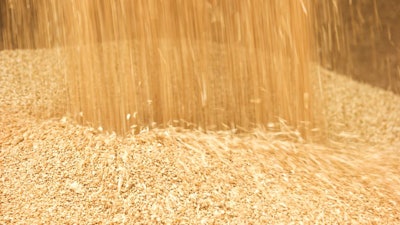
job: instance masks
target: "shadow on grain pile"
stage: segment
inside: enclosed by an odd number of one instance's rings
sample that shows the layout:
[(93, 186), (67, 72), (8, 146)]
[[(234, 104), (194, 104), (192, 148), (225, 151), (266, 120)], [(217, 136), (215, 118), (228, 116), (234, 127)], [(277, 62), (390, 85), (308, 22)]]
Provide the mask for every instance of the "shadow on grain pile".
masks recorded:
[(62, 71), (35, 62), (45, 58), (47, 63), (56, 62), (48, 51), (0, 51), (0, 126), (2, 130), (0, 137), (1, 148), (0, 157), (1, 223), (144, 223), (182, 223), (205, 224), (246, 223), (250, 224), (287, 223), (364, 223), (393, 224), (400, 222), (399, 159), (400, 97), (319, 68), (320, 90), (324, 93), (331, 142), (325, 145), (305, 143), (295, 132), (276, 133), (260, 130), (247, 134), (235, 134), (231, 132), (208, 132), (180, 130), (178, 128), (145, 130), (138, 135), (121, 138), (114, 134), (102, 133), (96, 129), (79, 125), (66, 117), (40, 118), (35, 117), (36, 110), (48, 110), (50, 114), (64, 109), (56, 107), (54, 95), (64, 96), (65, 92), (53, 84), (63, 80)]

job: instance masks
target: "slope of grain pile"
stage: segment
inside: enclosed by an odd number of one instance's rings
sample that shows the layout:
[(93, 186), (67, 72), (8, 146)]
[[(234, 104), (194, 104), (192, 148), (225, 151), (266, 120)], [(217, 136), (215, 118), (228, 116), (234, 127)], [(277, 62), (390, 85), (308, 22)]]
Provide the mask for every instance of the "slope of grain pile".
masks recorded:
[(355, 82), (345, 77), (319, 69), (320, 79), (319, 91), (323, 94), (330, 140), (324, 145), (306, 143), (293, 132), (273, 133), (257, 130), (249, 134), (235, 134), (231, 132), (203, 132), (172, 129), (145, 131), (138, 135), (122, 138), (115, 135), (103, 133), (96, 129), (79, 125), (61, 114), (65, 109), (65, 91), (60, 85), (63, 81), (63, 72), (54, 51), (0, 51), (0, 224), (22, 223), (27, 224), (49, 223), (62, 224), (155, 224), (297, 224), (301, 223), (310, 224), (400, 224), (400, 168), (398, 164), (400, 157), (400, 97), (388, 92)]

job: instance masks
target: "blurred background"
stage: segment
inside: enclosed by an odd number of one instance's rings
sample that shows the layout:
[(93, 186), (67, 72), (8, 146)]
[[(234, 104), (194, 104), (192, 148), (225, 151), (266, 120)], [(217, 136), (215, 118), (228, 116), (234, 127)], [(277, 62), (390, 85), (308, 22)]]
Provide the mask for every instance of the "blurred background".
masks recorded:
[(399, 58), (400, 24), (398, 23), (400, 16), (400, 6), (396, 0), (337, 0), (333, 1), (314, 1), (318, 4), (316, 8), (317, 18), (321, 19), (315, 21), (319, 47), (319, 58), (321, 65), (328, 69), (334, 70), (352, 77), (357, 80), (369, 83), (369, 84), (393, 91), (398, 94), (400, 93), (400, 75)]

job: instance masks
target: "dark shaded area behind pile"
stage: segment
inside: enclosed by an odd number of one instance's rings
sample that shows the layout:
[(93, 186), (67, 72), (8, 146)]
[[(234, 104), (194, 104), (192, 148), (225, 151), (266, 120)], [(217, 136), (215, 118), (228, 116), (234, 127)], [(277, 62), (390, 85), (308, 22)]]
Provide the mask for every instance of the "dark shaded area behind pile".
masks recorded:
[(396, 93), (400, 93), (400, 74), (399, 61), (400, 25), (397, 23), (400, 16), (400, 6), (396, 0), (386, 0), (382, 1), (376, 0), (355, 0), (351, 1), (347, 0), (341, 0), (337, 1), (321, 1), (317, 8), (317, 13), (320, 20), (316, 22), (318, 36), (320, 49), (319, 49), (321, 64), (325, 67), (341, 73), (347, 74), (360, 81), (366, 82), (375, 86), (390, 90)]

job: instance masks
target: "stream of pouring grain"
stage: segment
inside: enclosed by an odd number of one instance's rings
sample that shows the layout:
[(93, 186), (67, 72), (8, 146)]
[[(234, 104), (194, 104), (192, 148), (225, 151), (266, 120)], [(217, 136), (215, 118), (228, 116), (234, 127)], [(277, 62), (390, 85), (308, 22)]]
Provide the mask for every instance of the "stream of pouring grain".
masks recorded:
[(66, 56), (66, 82), (68, 89), (68, 113), (81, 122), (123, 133), (129, 131), (132, 126), (143, 127), (176, 125), (201, 128), (206, 130), (243, 128), (248, 129), (278, 122), (281, 118), (307, 135), (307, 131), (317, 125), (319, 115), (314, 115), (314, 97), (309, 69), (313, 51), (311, 47), (312, 34), (310, 21), (313, 15), (310, 1), (275, 0), (265, 1), (258, 0), (248, 1), (209, 0), (195, 1), (158, 0), (140, 1), (121, 0), (113, 1), (70, 0), (66, 1), (45, 0), (29, 1), (16, 0), (7, 2), (6, 6), (12, 8), (7, 15), (13, 23), (19, 23), (16, 14), (34, 10), (32, 22), (25, 24), (19, 29), (31, 31), (29, 37), (25, 36), (15, 40), (11, 32), (4, 36), (3, 42), (10, 45), (26, 42), (28, 47), (63, 47), (63, 52)]

